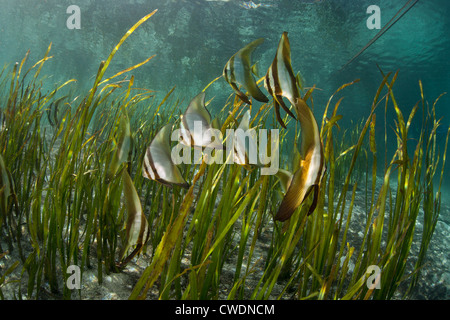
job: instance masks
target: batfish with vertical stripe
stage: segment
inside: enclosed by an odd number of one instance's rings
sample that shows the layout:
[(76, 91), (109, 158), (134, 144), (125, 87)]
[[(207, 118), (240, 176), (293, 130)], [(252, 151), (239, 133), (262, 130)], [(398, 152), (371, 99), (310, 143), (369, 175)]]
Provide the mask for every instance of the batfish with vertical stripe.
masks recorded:
[(296, 119), (295, 115), (290, 110), (283, 101), (283, 97), (287, 98), (293, 106), (295, 104), (296, 100), (301, 97), (297, 85), (297, 81), (292, 69), (291, 63), (290, 44), (287, 36), (287, 32), (284, 32), (280, 40), (275, 57), (266, 74), (264, 84), (266, 89), (273, 98), (277, 120), (285, 129), (286, 126), (280, 115), (279, 107), (281, 106), (290, 116)]
[(251, 60), (251, 55), (255, 48), (261, 44), (265, 40), (261, 38), (252, 42), (241, 49), (229, 59), (224, 68), (223, 73), (224, 78), (230, 85), (240, 99), (247, 104), (251, 104), (251, 102), (246, 94), (241, 91), (238, 87), (238, 84), (242, 85), (254, 99), (264, 103), (269, 101), (259, 88), (253, 76)]
[[(127, 212), (126, 233), (126, 242), (122, 249), (121, 256), (121, 261), (118, 265), (120, 269), (123, 267), (135, 256), (140, 253), (141, 250), (148, 240), (150, 235), (148, 222), (143, 212), (140, 200), (132, 180), (127, 171), (124, 169), (122, 174), (123, 180), (123, 191), (125, 196)], [(125, 258), (124, 257), (131, 246), (136, 246), (134, 250)]]
[(157, 181), (167, 186), (172, 187), (173, 185), (177, 185), (187, 189), (189, 188), (189, 184), (186, 182), (177, 166), (173, 162), (171, 157), (170, 140), (171, 130), (172, 124), (166, 124), (155, 136), (146, 151), (143, 164), (142, 173), (145, 178)]
[(295, 104), (295, 108), (299, 118), (301, 129), (300, 159), (299, 160), (298, 168), (294, 173), (287, 187), (287, 190), (276, 215), (274, 220), (284, 221), (290, 218), (295, 211), (307, 198), (310, 193), (313, 192), (313, 199), (307, 215), (312, 213), (316, 207), (318, 199), (320, 182), (325, 171), (323, 147), (316, 120), (311, 110), (303, 99), (298, 98)]
[(181, 144), (198, 148), (208, 147), (218, 149), (220, 150), (224, 148), (221, 137), (217, 135), (218, 130), (213, 127), (211, 116), (205, 105), (205, 93), (202, 92), (192, 99), (187, 109), (181, 117), (180, 127), (181, 131)]

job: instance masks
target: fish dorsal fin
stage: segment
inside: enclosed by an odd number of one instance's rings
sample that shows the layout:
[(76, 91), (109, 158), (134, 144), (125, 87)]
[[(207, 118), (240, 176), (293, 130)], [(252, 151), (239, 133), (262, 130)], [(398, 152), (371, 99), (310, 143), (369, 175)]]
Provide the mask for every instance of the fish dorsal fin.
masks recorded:
[[(256, 71), (255, 66), (252, 66), (251, 61), (251, 55), (255, 48), (261, 44), (264, 40), (262, 37), (248, 44), (231, 57), (225, 66), (223, 73), (224, 78), (230, 85), (241, 100), (248, 104), (252, 104), (248, 98), (243, 92), (239, 90), (237, 83), (238, 82), (245, 87), (252, 97), (261, 102), (269, 102), (268, 98), (264, 95), (257, 85), (253, 75)], [(240, 68), (236, 68), (238, 64)]]
[(250, 114), (250, 110), (247, 110), (242, 117), (242, 118), (239, 124), (238, 128), (239, 128), (245, 131), (249, 129), (250, 127), (250, 120), (251, 116)]
[(251, 63), (251, 55), (252, 53), (256, 48), (258, 46), (264, 42), (264, 38), (260, 38), (253, 41), (242, 48), (236, 53), (236, 56), (240, 58), (242, 62), (244, 62), (246, 66), (250, 69)]
[(220, 140), (220, 136), (213, 126), (210, 113), (205, 106), (205, 93), (202, 92), (193, 98), (181, 119), (181, 125), (182, 143), (189, 146), (198, 147), (209, 147), (219, 149), (224, 149), (222, 142), (216, 139)]
[(238, 56), (242, 61), (243, 66), (244, 70), (244, 85), (249, 92), (252, 97), (261, 102), (269, 102), (268, 98), (264, 95), (257, 85), (255, 80), (253, 76), (253, 69), (251, 63), (251, 55), (255, 48), (261, 44), (264, 40), (263, 37), (252, 42), (243, 48), (238, 52)]
[(143, 166), (143, 176), (149, 179), (154, 180), (171, 187), (173, 184), (178, 185), (184, 188), (189, 188), (189, 184), (186, 182), (178, 168), (173, 162), (171, 158), (170, 138), (171, 132), (171, 124), (167, 124), (161, 129), (153, 139), (145, 154)]
[(211, 116), (208, 110), (206, 109), (205, 104), (205, 94), (206, 93), (202, 92), (196, 96), (192, 99), (189, 105), (184, 114), (185, 119), (186, 118), (190, 116), (195, 114), (198, 118), (200, 118), (206, 123), (209, 125), (211, 124)]

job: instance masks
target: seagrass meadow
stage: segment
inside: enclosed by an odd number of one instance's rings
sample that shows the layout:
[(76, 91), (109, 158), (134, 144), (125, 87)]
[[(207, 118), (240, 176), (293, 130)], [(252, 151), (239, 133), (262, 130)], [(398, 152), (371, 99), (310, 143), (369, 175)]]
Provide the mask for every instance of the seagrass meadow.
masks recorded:
[[(438, 10), (414, 1), (406, 1), (403, 8), (388, 1), (377, 3), (393, 23), (371, 33), (368, 39), (356, 39), (356, 49), (342, 61), (320, 51), (339, 52), (339, 43), (351, 40), (329, 39), (321, 49), (299, 31), (303, 27), (331, 37), (337, 33), (336, 21), (349, 10), (342, 1), (307, 1), (294, 4), (283, 1), (213, 1), (128, 3), (126, 7), (110, 4), (112, 13), (128, 12), (122, 25), (112, 18), (93, 27), (88, 21), (98, 13), (99, 2), (86, 1), (81, 6), (82, 25), (77, 38), (84, 28), (96, 29), (82, 38), (92, 52), (70, 60), (73, 43), (63, 50), (58, 39), (48, 41), (41, 55), (28, 48), (18, 57), (0, 52), (4, 65), (0, 72), (0, 300), (108, 299), (218, 300), (329, 300), (448, 299), (450, 282), (449, 258), (450, 205), (447, 151), (449, 136), (448, 80), (434, 69), (428, 73), (416, 68), (401, 67), (416, 59), (430, 60), (429, 69), (434, 68), (433, 56), (440, 57), (438, 49), (409, 52), (384, 49), (391, 33), (408, 23), (408, 17), (423, 14), (424, 20), (450, 10), (447, 3)], [(250, 156), (246, 153), (243, 162), (208, 161), (223, 154), (193, 133), (193, 119), (198, 120), (207, 132), (215, 132), (228, 143), (230, 129), (273, 130), (265, 142), (271, 146), (266, 156), (280, 155), (275, 174), (263, 174), (268, 162), (249, 163)], [(210, 28), (207, 41), (195, 37), (205, 31), (199, 20), (199, 14), (229, 32), (233, 28), (222, 20), (244, 19), (236, 27), (240, 34), (225, 44), (224, 35)], [(259, 18), (280, 17), (287, 11), (304, 14), (305, 25), (299, 26), (293, 16), (260, 26)], [(174, 163), (174, 146), (178, 146), (194, 161)], [(63, 73), (64, 65), (58, 55), (65, 52), (68, 71), (74, 66), (87, 70)], [(353, 10), (345, 22), (347, 37), (352, 31), (350, 20), (359, 17)], [(62, 18), (38, 20), (49, 25), (68, 18), (64, 7)], [(23, 38), (32, 47), (28, 29), (24, 27)], [(367, 5), (363, 0), (362, 20), (365, 27)], [(180, 127), (186, 135), (174, 137), (171, 133)], [(0, 41), (9, 46), (13, 42), (5, 35)], [(445, 29), (448, 21), (433, 23)], [(438, 72), (449, 71), (448, 61)], [(38, 4), (36, 10), (47, 8), (48, 4)], [(316, 60), (325, 61), (321, 71)], [(221, 11), (224, 19), (213, 20)]]

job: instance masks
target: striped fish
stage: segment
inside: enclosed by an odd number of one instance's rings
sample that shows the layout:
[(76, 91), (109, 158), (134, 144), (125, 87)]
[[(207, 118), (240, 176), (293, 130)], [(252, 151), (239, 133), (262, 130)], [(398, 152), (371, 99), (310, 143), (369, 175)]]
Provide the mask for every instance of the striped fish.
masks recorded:
[(167, 124), (156, 134), (146, 152), (144, 159), (142, 171), (143, 176), (146, 178), (157, 181), (167, 186), (172, 187), (172, 185), (177, 185), (187, 189), (191, 186), (186, 182), (178, 168), (173, 162), (171, 156), (170, 142), (171, 128), (171, 124)]
[(224, 147), (220, 140), (220, 136), (217, 137), (218, 129), (213, 126), (210, 113), (208, 111), (205, 106), (205, 93), (202, 92), (193, 98), (185, 112), (181, 117), (180, 129), (181, 129), (181, 142), (185, 145), (199, 148), (208, 147), (222, 150)]
[(301, 97), (297, 85), (297, 81), (292, 70), (291, 62), (290, 45), (289, 40), (287, 36), (287, 32), (284, 32), (280, 40), (274, 60), (269, 68), (265, 77), (264, 85), (266, 89), (273, 98), (276, 115), (278, 122), (286, 129), (286, 126), (280, 115), (279, 107), (281, 106), (290, 116), (296, 119), (295, 115), (291, 112), (284, 102), (283, 97), (287, 98), (293, 106), (297, 99)]
[(315, 209), (317, 204), (318, 198), (320, 181), (325, 172), (323, 147), (317, 123), (315, 118), (311, 110), (303, 99), (298, 98), (294, 106), (299, 118), (301, 129), (301, 137), (299, 166), (286, 186), (287, 190), (274, 220), (284, 221), (290, 218), (294, 212), (305, 200), (312, 191), (313, 193), (313, 200), (308, 212), (309, 216)]
[(55, 126), (58, 127), (60, 123), (60, 120), (58, 115), (59, 113), (59, 106), (63, 100), (67, 98), (68, 97), (67, 95), (62, 97), (61, 97), (56, 100), (50, 104), (49, 108), (46, 111), (48, 120), (51, 126)]
[[(139, 254), (145, 244), (148, 240), (150, 235), (148, 222), (143, 212), (140, 200), (135, 188), (132, 180), (127, 171), (123, 169), (123, 191), (125, 196), (127, 212), (126, 233), (126, 241), (123, 247), (120, 255), (121, 261), (118, 265), (119, 269), (123, 267), (135, 256)], [(124, 258), (131, 246), (136, 246), (134, 250), (125, 258)]]
[(245, 93), (239, 90), (238, 84), (242, 85), (249, 93), (253, 98), (261, 102), (269, 102), (268, 98), (264, 95), (257, 85), (252, 73), (251, 55), (255, 48), (265, 40), (261, 38), (252, 42), (241, 49), (229, 59), (224, 68), (223, 73), (224, 78), (230, 85), (240, 99), (251, 106), (251, 102)]
[(316, 208), (318, 198), (320, 181), (324, 173), (324, 159), (323, 148), (317, 123), (313, 113), (306, 103), (301, 97), (297, 84), (297, 80), (292, 69), (291, 62), (290, 45), (287, 32), (284, 32), (280, 40), (275, 58), (266, 75), (265, 80), (265, 86), (267, 90), (273, 98), (277, 120), (285, 129), (286, 127), (280, 115), (279, 106), (281, 106), (291, 117), (296, 118), (283, 101), (283, 97), (287, 98), (295, 110), (300, 123), (301, 131), (300, 156), (296, 157), (298, 162), (294, 164), (295, 171), (292, 176), (287, 172), (283, 172), (279, 177), (284, 189), (287, 190), (276, 215), (274, 220), (284, 221), (290, 218), (294, 212), (305, 200), (312, 191), (313, 193), (313, 200), (308, 212), (309, 216)]

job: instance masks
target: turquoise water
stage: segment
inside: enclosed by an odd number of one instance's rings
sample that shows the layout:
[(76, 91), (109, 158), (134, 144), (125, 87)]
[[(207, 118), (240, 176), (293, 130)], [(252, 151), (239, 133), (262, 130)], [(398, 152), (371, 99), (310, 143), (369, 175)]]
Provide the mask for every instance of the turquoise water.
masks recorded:
[[(385, 71), (400, 71), (395, 87), (396, 97), (404, 113), (408, 114), (420, 97), (418, 81), (422, 80), (427, 100), (431, 103), (442, 93), (448, 91), (450, 86), (450, 63), (448, 58), (450, 21), (450, 2), (444, 0), (420, 1), (358, 58), (342, 70), (341, 68), (378, 33), (377, 29), (368, 29), (366, 23), (370, 15), (366, 11), (371, 4), (380, 7), (381, 27), (385, 25), (407, 1), (349, 0), (296, 1), (288, 0), (257, 0), (253, 2), (237, 0), (168, 0), (100, 1), (96, 0), (60, 1), (2, 0), (0, 14), (0, 63), (13, 63), (22, 59), (26, 52), (30, 49), (29, 65), (43, 56), (51, 42), (53, 60), (45, 65), (43, 72), (51, 76), (55, 83), (74, 78), (78, 80), (76, 90), (90, 88), (100, 61), (105, 58), (124, 33), (139, 19), (156, 8), (158, 12), (132, 35), (120, 49), (108, 71), (111, 75), (157, 54), (154, 59), (134, 72), (136, 86), (156, 90), (161, 97), (174, 86), (178, 95), (190, 100), (213, 79), (220, 75), (229, 57), (246, 44), (258, 38), (264, 38), (265, 42), (255, 51), (253, 59), (258, 62), (261, 77), (272, 61), (281, 33), (288, 30), (291, 45), (293, 70), (302, 72), (306, 86), (315, 85), (322, 90), (315, 91), (315, 114), (321, 116), (329, 96), (342, 84), (360, 78), (361, 82), (344, 91), (345, 101), (341, 108), (343, 125), (367, 116), (371, 102), (381, 79), (376, 63)], [(208, 89), (207, 97), (215, 97), (211, 113), (221, 108), (231, 92), (227, 83), (221, 78)], [(450, 126), (450, 98), (444, 95), (437, 107), (437, 118), (443, 117), (443, 126)], [(71, 14), (65, 11), (74, 3), (80, 8), (80, 29), (69, 29), (66, 24)], [(384, 130), (383, 121), (377, 121), (380, 130)]]

